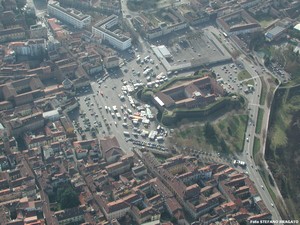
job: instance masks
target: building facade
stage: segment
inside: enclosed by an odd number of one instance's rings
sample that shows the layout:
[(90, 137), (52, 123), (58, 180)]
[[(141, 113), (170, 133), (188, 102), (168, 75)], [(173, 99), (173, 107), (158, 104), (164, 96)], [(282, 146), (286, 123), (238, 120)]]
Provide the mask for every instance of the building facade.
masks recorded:
[(109, 30), (112, 27), (118, 24), (118, 17), (115, 15), (111, 15), (105, 19), (95, 24), (92, 28), (92, 33), (102, 38), (102, 40), (106, 41), (110, 44), (116, 48), (120, 50), (125, 50), (131, 47), (131, 38), (128, 37), (121, 34), (117, 34)]
[(51, 3), (47, 5), (48, 14), (53, 16), (61, 20), (74, 26), (74, 27), (82, 29), (83, 28), (90, 25), (91, 21), (91, 16), (89, 15), (82, 14), (81, 12), (74, 9), (67, 8), (67, 9), (60, 6), (58, 1), (54, 3)]
[(16, 28), (10, 28), (1, 30), (0, 33), (0, 43), (4, 42), (11, 41), (21, 40), (25, 38), (25, 32), (24, 28), (18, 27), (14, 27)]

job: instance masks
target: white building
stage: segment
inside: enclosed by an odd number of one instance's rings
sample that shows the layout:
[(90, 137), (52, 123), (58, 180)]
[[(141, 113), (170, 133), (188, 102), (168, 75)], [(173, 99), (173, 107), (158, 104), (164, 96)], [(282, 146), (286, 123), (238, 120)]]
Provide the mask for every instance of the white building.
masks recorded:
[(171, 58), (172, 56), (170, 52), (166, 47), (165, 45), (161, 45), (157, 47), (161, 54), (166, 58)]
[(87, 26), (90, 25), (91, 21), (91, 16), (89, 15), (82, 14), (81, 12), (74, 9), (60, 7), (59, 2), (55, 2), (53, 3), (49, 3), (47, 7), (48, 13), (48, 14), (53, 16), (63, 21), (72, 25), (77, 28), (82, 28)]
[(55, 110), (48, 111), (43, 113), (43, 118), (51, 121), (55, 121), (59, 119), (60, 115), (59, 111), (57, 110), (59, 109), (55, 109)]
[(286, 30), (285, 28), (278, 26), (277, 26), (272, 29), (266, 32), (265, 35), (266, 41), (270, 42), (274, 40), (277, 40), (282, 37)]
[(299, 32), (300, 32), (300, 23), (297, 24), (293, 27), (294, 29), (295, 30)]
[(17, 55), (32, 56), (39, 56), (45, 53), (46, 49), (46, 40), (44, 39), (30, 39), (26, 42), (14, 42), (10, 43), (9, 48), (13, 49)]
[(112, 27), (118, 24), (118, 17), (115, 15), (111, 15), (105, 19), (95, 24), (92, 28), (92, 33), (96, 35), (101, 37), (104, 40), (108, 41), (111, 45), (120, 50), (125, 50), (130, 47), (131, 47), (131, 38), (120, 34), (115, 33), (109, 30)]

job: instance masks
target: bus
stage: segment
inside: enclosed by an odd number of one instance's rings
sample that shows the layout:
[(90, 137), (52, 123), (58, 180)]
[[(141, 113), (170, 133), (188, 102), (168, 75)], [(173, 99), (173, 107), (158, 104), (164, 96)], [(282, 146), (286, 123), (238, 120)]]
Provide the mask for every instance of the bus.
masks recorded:
[(224, 32), (223, 31), (223, 36), (226, 38), (229, 36)]

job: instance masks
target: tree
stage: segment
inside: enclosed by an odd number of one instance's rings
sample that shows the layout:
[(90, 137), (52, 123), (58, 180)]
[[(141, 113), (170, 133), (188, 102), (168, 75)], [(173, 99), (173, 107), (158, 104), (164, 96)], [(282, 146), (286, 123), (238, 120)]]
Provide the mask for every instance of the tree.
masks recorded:
[(175, 225), (178, 221), (176, 217), (172, 217), (170, 220), (170, 222), (174, 223)]
[(225, 138), (222, 138), (220, 144), (220, 145), (222, 152), (227, 153), (228, 153), (229, 149), (224, 139)]
[(206, 139), (210, 140), (214, 140), (216, 138), (216, 134), (213, 126), (208, 122), (206, 122), (204, 128), (205, 135)]
[(264, 57), (264, 64), (265, 66), (269, 66), (271, 62), (270, 59), (270, 57), (266, 55)]
[(36, 18), (36, 16), (32, 14), (27, 14), (26, 12), (25, 16), (25, 20), (28, 27), (32, 26), (30, 25), (35, 25), (36, 23), (37, 16)]
[(19, 9), (23, 8), (26, 4), (26, 0), (16, 0), (17, 8)]
[(265, 42), (265, 38), (263, 33), (259, 32), (255, 32), (257, 33), (253, 33), (251, 36), (249, 45), (249, 49), (256, 50), (257, 50), (263, 46)]
[(73, 188), (69, 186), (70, 187), (64, 188), (59, 188), (57, 194), (57, 201), (59, 202), (61, 209), (72, 208), (77, 206), (80, 204), (77, 193), (73, 190)]

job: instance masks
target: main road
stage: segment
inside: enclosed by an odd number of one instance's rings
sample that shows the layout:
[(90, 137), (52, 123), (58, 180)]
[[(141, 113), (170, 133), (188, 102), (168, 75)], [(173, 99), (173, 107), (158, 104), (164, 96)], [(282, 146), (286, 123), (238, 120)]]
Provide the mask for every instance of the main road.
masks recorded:
[[(281, 218), (276, 206), (273, 201), (271, 196), (267, 189), (261, 176), (256, 165), (255, 166), (253, 151), (255, 137), (255, 133), (257, 124), (256, 124), (258, 116), (258, 112), (260, 107), (260, 100), (262, 89), (262, 84), (261, 79), (257, 78), (253, 78), (255, 82), (254, 90), (252, 94), (252, 98), (250, 98), (249, 103), (248, 109), (249, 115), (249, 122), (246, 131), (246, 140), (244, 146), (243, 158), (248, 166), (247, 167), (250, 179), (254, 182), (259, 193), (263, 201), (266, 205), (272, 215), (272, 219), (276, 220), (280, 220)], [(256, 77), (257, 75), (264, 76), (264, 73), (259, 66), (253, 64), (246, 60), (243, 60), (245, 69), (250, 73), (252, 77)]]

